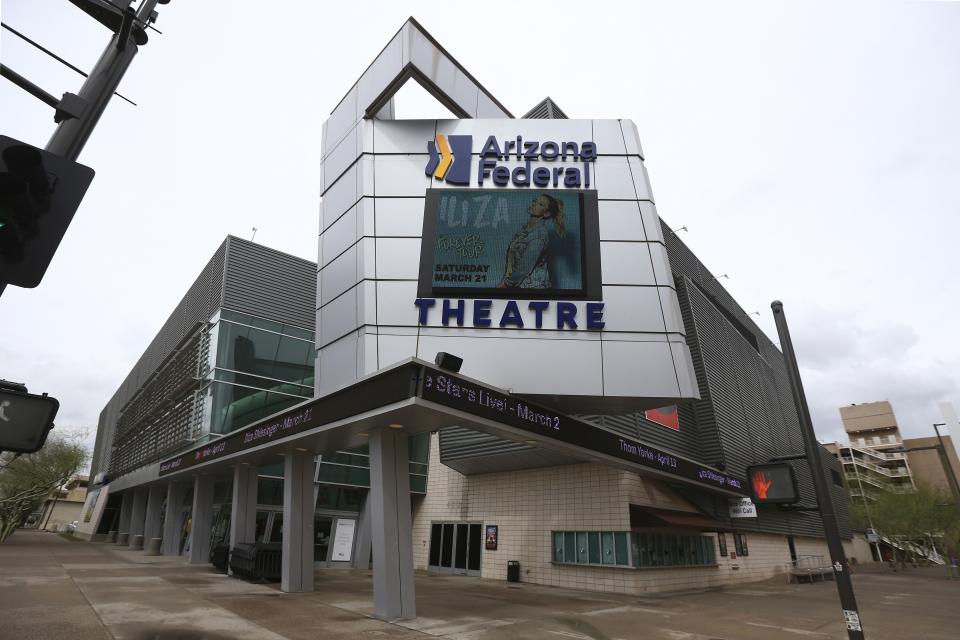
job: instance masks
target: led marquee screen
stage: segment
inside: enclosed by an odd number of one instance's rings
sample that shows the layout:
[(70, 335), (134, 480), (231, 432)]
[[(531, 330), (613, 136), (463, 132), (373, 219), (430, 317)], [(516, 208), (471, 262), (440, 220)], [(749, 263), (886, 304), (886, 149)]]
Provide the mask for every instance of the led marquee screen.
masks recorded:
[(582, 298), (599, 291), (599, 275), (597, 229), (597, 200), (595, 191), (506, 189), (483, 190), (432, 189), (427, 191), (420, 278), (420, 297), (458, 295), (522, 298)]

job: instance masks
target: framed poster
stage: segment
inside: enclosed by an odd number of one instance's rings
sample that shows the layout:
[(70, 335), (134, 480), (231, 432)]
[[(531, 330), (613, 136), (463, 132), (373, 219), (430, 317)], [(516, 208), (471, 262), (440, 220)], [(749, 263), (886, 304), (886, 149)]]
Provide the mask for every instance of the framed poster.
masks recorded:
[(487, 525), (485, 528), (485, 550), (496, 550), (498, 542), (498, 525)]
[(331, 557), (331, 561), (336, 562), (348, 562), (351, 560), (356, 521), (352, 519), (338, 519), (336, 526)]

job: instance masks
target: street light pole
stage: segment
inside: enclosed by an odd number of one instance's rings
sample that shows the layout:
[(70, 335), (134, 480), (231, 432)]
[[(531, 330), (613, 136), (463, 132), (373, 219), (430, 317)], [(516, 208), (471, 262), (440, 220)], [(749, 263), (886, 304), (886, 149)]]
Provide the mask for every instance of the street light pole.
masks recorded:
[(849, 567), (843, 548), (832, 500), (824, 477), (822, 461), (803, 387), (789, 331), (783, 309), (782, 301), (774, 301), (771, 305), (785, 361), (792, 394), (797, 410), (804, 442), (806, 456), (814, 485), (818, 507), (822, 521), (843, 613), (849, 640), (864, 640), (865, 636), (863, 632), (849, 571)]
[(159, 0), (144, 0), (136, 13), (130, 5), (133, 0), (122, 0), (123, 20), (120, 30), (114, 34), (98, 61), (91, 70), (78, 95), (87, 104), (81, 117), (62, 120), (48, 142), (46, 150), (71, 160), (76, 160), (95, 127), (137, 52), (138, 47), (130, 34), (135, 21), (147, 25)]
[(943, 440), (939, 431), (938, 427), (942, 426), (946, 426), (945, 423), (934, 423), (933, 426), (939, 443), (938, 448), (940, 459), (952, 493), (954, 498), (954, 506), (960, 513), (960, 485), (954, 472), (948, 456), (946, 450)]

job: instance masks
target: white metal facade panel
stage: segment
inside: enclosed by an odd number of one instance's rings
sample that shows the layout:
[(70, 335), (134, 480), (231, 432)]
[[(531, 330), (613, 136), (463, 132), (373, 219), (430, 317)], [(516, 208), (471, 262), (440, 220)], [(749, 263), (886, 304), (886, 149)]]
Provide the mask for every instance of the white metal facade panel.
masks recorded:
[[(464, 357), (463, 373), (518, 393), (609, 397), (611, 413), (624, 410), (623, 398), (690, 399), (698, 395), (671, 271), (633, 122), (617, 120), (517, 120), (500, 118), (471, 120), (368, 120), (348, 124), (336, 123), (337, 149), (324, 152), (325, 189), (321, 209), (321, 258), (318, 321), (318, 392), (323, 394), (413, 355), (431, 361), (438, 350)], [(598, 158), (590, 163), (591, 185), (598, 196), (604, 330), (588, 331), (585, 327), (587, 301), (576, 299), (578, 330), (556, 329), (556, 301), (543, 316), (542, 329), (536, 329), (527, 301), (518, 301), (525, 328), (498, 327), (506, 300), (493, 300), (490, 328), (473, 328), (473, 299), (465, 299), (465, 322), (442, 324), (440, 298), (421, 327), (415, 305), (426, 189), (431, 188), (476, 189), (478, 154), (490, 134), (502, 141), (508, 139), (596, 142)], [(438, 133), (474, 136), (470, 186), (455, 187), (426, 174), (427, 144)], [(464, 102), (477, 94), (456, 68), (437, 70), (438, 77)], [(408, 41), (416, 58), (429, 41)], [(509, 167), (524, 164), (514, 157), (497, 163)], [(547, 161), (535, 161), (534, 166), (551, 166)], [(343, 149), (353, 149), (353, 158), (345, 156)], [(362, 101), (355, 107), (362, 116)], [(342, 107), (350, 109), (349, 96)], [(489, 181), (483, 188), (497, 188)]]

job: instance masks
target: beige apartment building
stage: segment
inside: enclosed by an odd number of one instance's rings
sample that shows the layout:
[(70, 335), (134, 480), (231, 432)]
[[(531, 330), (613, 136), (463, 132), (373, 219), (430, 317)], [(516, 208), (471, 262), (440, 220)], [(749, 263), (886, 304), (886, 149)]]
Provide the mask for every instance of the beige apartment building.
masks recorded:
[(63, 486), (55, 490), (44, 500), (36, 520), (37, 527), (52, 531), (58, 531), (67, 525), (79, 520), (86, 497), (88, 486), (88, 475), (74, 477)]
[[(949, 492), (951, 481), (946, 472), (937, 447), (940, 443), (936, 436), (903, 439), (892, 407), (887, 400), (840, 407), (839, 411), (849, 442), (825, 445), (842, 461), (852, 497), (869, 497), (872, 491), (884, 489), (899, 491), (912, 490), (919, 483)], [(942, 443), (949, 463), (955, 476), (960, 477), (960, 460), (950, 435), (942, 435)]]
[(827, 446), (841, 461), (851, 497), (867, 499), (880, 490), (909, 491), (915, 488), (909, 455), (898, 450), (905, 447), (892, 406), (887, 400), (840, 407), (839, 411), (844, 428), (848, 436), (848, 443), (835, 443)]

